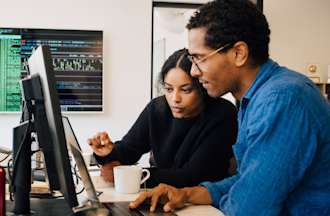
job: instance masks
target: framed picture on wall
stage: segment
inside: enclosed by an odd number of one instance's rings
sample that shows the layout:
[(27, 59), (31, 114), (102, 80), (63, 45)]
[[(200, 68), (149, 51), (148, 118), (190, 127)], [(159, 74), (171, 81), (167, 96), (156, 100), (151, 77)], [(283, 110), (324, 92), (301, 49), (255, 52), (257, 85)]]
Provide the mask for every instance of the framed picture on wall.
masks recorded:
[(21, 111), (21, 95), (19, 81), (28, 75), (29, 71), (27, 61), (34, 49), (39, 45), (49, 45), (56, 79), (56, 87), (59, 97), (62, 112), (86, 113), (103, 113), (103, 30), (79, 30), (57, 29), (14, 28), (0, 27), (0, 54), (1, 58), (0, 63), (0, 113), (17, 113)]

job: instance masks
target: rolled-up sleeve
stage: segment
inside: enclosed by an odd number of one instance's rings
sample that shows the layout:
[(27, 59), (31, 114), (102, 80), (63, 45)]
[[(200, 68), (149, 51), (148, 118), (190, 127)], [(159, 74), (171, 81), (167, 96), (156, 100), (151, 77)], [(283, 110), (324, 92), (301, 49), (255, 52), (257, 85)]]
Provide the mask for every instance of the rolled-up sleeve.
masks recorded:
[(210, 194), (212, 199), (212, 205), (217, 208), (219, 208), (219, 205), (221, 197), (225, 194), (227, 194), (232, 185), (233, 185), (238, 178), (237, 174), (233, 176), (217, 182), (208, 182), (210, 181), (203, 182), (199, 185), (206, 187)]

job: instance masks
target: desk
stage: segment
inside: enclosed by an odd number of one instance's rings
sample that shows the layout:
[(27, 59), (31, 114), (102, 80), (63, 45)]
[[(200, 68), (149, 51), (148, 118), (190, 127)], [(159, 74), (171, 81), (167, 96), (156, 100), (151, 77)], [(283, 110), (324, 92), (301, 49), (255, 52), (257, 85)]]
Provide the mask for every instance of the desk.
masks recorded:
[[(127, 201), (131, 201), (135, 200), (138, 196), (138, 194), (122, 194), (115, 192), (113, 185), (105, 182), (104, 181), (101, 177), (96, 175), (92, 175), (92, 180), (97, 191), (101, 191), (103, 192), (99, 197), (101, 202), (110, 202)], [(210, 205), (191, 205), (179, 210), (177, 210), (176, 213), (179, 216), (199, 216), (203, 215), (212, 216), (223, 216), (225, 215), (218, 210)]]
[[(95, 173), (92, 173), (91, 177), (94, 185), (97, 191), (104, 192), (99, 196), (100, 202), (108, 202), (133, 201), (138, 197), (139, 193), (133, 194), (125, 194), (117, 193), (114, 189), (113, 185), (104, 181), (99, 175), (95, 175)], [(48, 215), (65, 215), (64, 212), (70, 212), (67, 205), (64, 200), (52, 200), (49, 202), (45, 200), (31, 200), (31, 205), (34, 206), (36, 211), (38, 212), (38, 209), (46, 209), (50, 214)], [(225, 215), (215, 208), (210, 205), (190, 205), (186, 207), (175, 212), (179, 216), (199, 216), (203, 215), (212, 216), (223, 216)], [(79, 203), (87, 198), (85, 192), (78, 196)], [(7, 210), (12, 210), (13, 204), (7, 200)], [(35, 214), (35, 216), (43, 216), (45, 215)], [(45, 210), (40, 210), (41, 213)], [(56, 213), (61, 211), (61, 214)]]

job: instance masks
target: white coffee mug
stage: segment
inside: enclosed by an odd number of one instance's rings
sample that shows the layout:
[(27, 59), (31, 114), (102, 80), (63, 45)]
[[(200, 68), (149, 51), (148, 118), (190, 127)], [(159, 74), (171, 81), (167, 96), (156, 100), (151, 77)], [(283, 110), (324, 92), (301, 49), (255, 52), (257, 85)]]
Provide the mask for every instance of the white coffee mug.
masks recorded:
[[(150, 176), (150, 171), (146, 169), (142, 169), (141, 167), (136, 166), (120, 165), (122, 166), (117, 166), (113, 168), (114, 174), (114, 183), (116, 192), (121, 193), (129, 193), (127, 194), (134, 193), (138, 193), (140, 189), (140, 185), (144, 183)], [(143, 173), (146, 173), (146, 176), (141, 179)]]

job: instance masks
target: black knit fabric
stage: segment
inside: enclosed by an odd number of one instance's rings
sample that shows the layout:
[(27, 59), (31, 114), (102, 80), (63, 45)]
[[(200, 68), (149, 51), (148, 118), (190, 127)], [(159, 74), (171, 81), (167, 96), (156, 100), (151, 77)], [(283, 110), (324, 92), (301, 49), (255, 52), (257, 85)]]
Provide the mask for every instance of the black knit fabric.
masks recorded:
[(235, 107), (229, 102), (223, 99), (208, 99), (203, 110), (198, 116), (191, 119), (182, 119), (174, 118), (164, 96), (161, 96), (151, 101), (142, 112), (132, 127), (122, 140), (116, 142), (113, 151), (107, 157), (100, 157), (96, 156), (97, 161), (101, 164), (116, 160), (120, 161), (123, 164), (133, 164), (137, 162), (143, 154), (152, 151), (154, 158), (155, 167), (148, 168), (151, 172), (151, 176), (147, 182), (147, 187), (152, 187), (162, 183), (166, 183), (178, 187), (193, 186), (198, 184), (203, 181), (215, 181), (220, 180), (228, 176), (229, 161), (232, 156), (232, 145), (236, 142), (237, 128), (237, 112)]

